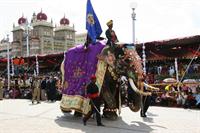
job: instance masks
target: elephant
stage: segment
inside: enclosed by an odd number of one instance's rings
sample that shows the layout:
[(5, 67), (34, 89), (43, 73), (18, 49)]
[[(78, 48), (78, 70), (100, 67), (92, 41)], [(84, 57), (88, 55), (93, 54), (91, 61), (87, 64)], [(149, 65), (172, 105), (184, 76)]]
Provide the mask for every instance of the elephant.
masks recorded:
[(141, 106), (141, 95), (148, 95), (148, 93), (143, 91), (144, 84), (144, 80), (145, 76), (143, 70), (142, 61), (135, 48), (134, 44), (117, 44), (113, 46), (109, 46), (105, 45), (105, 42), (98, 42), (94, 45), (90, 45), (86, 50), (83, 45), (80, 45), (67, 51), (65, 54), (65, 58), (61, 65), (62, 79), (63, 89), (63, 94), (60, 107), (63, 112), (67, 112), (73, 109), (86, 115), (90, 108), (89, 100), (86, 98), (84, 93), (86, 84), (89, 82), (90, 75), (95, 74), (97, 78), (97, 84), (100, 90), (100, 96), (102, 99), (104, 105), (103, 114), (104, 117), (110, 120), (116, 120), (118, 117), (117, 110), (120, 115), (121, 109), (121, 90), (122, 88), (120, 82), (121, 77), (126, 77), (128, 84), (127, 83), (128, 88), (126, 92), (128, 96), (127, 100), (129, 100), (127, 104), (131, 111), (136, 112), (140, 110)]

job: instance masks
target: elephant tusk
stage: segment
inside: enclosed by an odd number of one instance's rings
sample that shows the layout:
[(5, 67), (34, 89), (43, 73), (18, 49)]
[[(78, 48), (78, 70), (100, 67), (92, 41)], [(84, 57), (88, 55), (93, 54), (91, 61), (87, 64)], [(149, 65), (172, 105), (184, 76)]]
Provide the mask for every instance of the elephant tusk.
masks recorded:
[(128, 80), (132, 89), (137, 93), (139, 92), (139, 90), (135, 85), (132, 79), (130, 77)]
[(130, 78), (128, 79), (131, 87), (135, 92), (141, 95), (148, 96), (146, 95), (150, 95), (152, 94), (148, 92), (144, 92), (138, 89), (133, 81), (134, 80)]
[(144, 87), (145, 85), (146, 87), (151, 89), (154, 90), (161, 90), (159, 88), (152, 86), (148, 84), (144, 83)]

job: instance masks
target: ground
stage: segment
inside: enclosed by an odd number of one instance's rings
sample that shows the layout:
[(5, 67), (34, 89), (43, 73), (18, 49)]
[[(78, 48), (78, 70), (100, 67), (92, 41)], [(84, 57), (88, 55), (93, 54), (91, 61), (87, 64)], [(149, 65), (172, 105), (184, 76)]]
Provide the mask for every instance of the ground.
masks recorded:
[(0, 101), (0, 133), (95, 133), (157, 133), (200, 133), (200, 110), (194, 110), (178, 108), (154, 107), (150, 107), (147, 113), (148, 117), (146, 118), (141, 118), (138, 111), (137, 113), (131, 112), (129, 108), (122, 108), (122, 112), (118, 120), (114, 121), (109, 121), (103, 118), (102, 121), (105, 127), (97, 127), (94, 119), (89, 119), (87, 126), (83, 126), (81, 118), (77, 118), (70, 114), (64, 114), (60, 111), (59, 106), (59, 101), (53, 103), (43, 102), (39, 104), (32, 105), (31, 100), (19, 100), (5, 99), (2, 101)]

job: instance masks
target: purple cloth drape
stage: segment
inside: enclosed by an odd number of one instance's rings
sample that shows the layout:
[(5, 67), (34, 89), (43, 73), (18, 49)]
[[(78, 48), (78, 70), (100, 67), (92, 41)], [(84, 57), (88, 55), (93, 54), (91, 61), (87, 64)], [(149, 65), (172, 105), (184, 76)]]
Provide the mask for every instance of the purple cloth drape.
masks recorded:
[(94, 45), (88, 45), (90, 46), (86, 49), (85, 50), (83, 45), (79, 45), (75, 47), (70, 49), (65, 53), (64, 66), (65, 73), (64, 77), (66, 82), (68, 83), (68, 88), (65, 88), (63, 92), (64, 94), (71, 95), (79, 95), (84, 96), (85, 89), (85, 85), (89, 83), (90, 81), (90, 76), (94, 74), (95, 74), (98, 60), (97, 59), (97, 55), (100, 54), (105, 45), (99, 42), (98, 42)]

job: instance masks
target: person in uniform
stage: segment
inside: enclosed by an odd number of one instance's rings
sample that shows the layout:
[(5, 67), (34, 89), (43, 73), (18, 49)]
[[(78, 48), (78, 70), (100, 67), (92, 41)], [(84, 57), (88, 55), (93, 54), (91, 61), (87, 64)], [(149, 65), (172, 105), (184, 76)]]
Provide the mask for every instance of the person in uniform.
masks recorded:
[[(38, 76), (34, 79), (33, 84), (33, 89), (34, 87), (33, 92), (34, 90), (32, 99), (32, 103), (33, 105), (35, 100), (37, 100), (37, 104), (38, 103), (40, 103), (40, 93), (41, 89), (40, 91), (41, 83), (39, 77)], [(37, 96), (37, 99), (36, 98)]]
[[(142, 96), (142, 106), (141, 107), (140, 115), (141, 117), (147, 117), (146, 113), (151, 103), (151, 93), (149, 93), (149, 95), (146, 95), (144, 96), (144, 95)], [(147, 90), (146, 89), (144, 89), (144, 92), (147, 92)], [(145, 87), (144, 87), (145, 88)]]
[(142, 98), (142, 104), (140, 114), (141, 117), (147, 117), (146, 113), (151, 103), (151, 100), (152, 92), (147, 89), (149, 88), (154, 90), (158, 90), (160, 89), (147, 84), (144, 82), (144, 90), (142, 91), (146, 92), (146, 95), (143, 95)]
[(101, 121), (100, 109), (101, 101), (99, 95), (99, 89), (97, 85), (95, 84), (96, 82), (96, 78), (93, 74), (91, 77), (91, 82), (87, 85), (86, 90), (88, 99), (89, 97), (91, 101), (91, 105), (92, 109), (88, 114), (84, 116), (83, 120), (83, 124), (86, 125), (87, 120), (88, 120), (94, 112), (96, 114), (96, 118), (97, 126), (104, 126)]
[(105, 33), (108, 40), (107, 41), (107, 45), (112, 46), (116, 43), (118, 42), (118, 40), (117, 35), (116, 35), (114, 30), (113, 29), (113, 20), (111, 20), (106, 23), (108, 27), (108, 28)]

